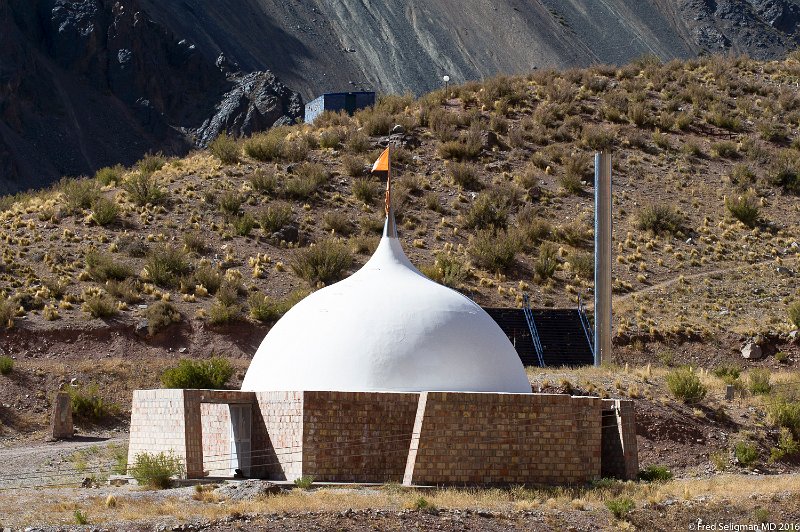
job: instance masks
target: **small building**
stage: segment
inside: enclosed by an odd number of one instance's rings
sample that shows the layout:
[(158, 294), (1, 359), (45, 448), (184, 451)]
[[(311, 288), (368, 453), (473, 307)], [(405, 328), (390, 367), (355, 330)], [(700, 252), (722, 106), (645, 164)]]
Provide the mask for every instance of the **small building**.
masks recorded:
[(331, 111), (336, 112), (344, 110), (351, 116), (356, 110), (365, 108), (374, 105), (376, 97), (374, 92), (358, 91), (360, 92), (344, 92), (326, 93), (318, 97), (305, 105), (305, 114), (304, 119), (306, 123), (311, 123), (321, 114), (325, 111)]

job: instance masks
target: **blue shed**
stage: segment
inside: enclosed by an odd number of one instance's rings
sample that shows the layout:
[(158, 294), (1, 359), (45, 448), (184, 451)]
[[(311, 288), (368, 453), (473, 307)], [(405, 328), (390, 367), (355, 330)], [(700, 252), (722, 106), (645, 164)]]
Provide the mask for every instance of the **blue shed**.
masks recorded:
[(325, 111), (339, 111), (344, 110), (351, 116), (356, 110), (365, 108), (375, 104), (375, 92), (348, 92), (326, 93), (318, 97), (305, 105), (305, 115), (304, 119), (306, 123), (311, 123), (321, 114)]

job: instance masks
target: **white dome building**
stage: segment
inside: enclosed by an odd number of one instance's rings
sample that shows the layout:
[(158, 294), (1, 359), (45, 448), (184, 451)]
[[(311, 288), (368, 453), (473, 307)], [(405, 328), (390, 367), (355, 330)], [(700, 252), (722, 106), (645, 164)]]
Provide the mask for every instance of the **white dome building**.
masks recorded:
[(481, 307), (465, 296), (426, 277), (413, 266), (405, 255), (396, 234), (393, 213), (389, 212), (381, 241), (373, 256), (362, 268), (348, 278), (311, 294), (288, 311), (271, 329), (256, 352), (242, 384), (242, 391), (454, 391), (531, 393), (531, 387), (516, 351), (500, 327)]

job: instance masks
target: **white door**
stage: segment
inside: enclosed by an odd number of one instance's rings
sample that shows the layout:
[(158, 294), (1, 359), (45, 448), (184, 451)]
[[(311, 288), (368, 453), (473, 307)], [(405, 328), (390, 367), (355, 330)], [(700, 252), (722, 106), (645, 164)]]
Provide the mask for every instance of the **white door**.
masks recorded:
[(245, 404), (229, 405), (231, 421), (230, 446), (231, 452), (231, 475), (234, 475), (236, 469), (240, 469), (245, 476), (250, 476), (251, 458), (251, 405)]

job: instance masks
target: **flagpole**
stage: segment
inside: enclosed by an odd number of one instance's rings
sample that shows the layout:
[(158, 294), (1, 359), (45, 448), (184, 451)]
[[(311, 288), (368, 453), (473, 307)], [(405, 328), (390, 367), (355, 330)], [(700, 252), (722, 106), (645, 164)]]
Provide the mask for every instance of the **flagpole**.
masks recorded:
[(391, 207), (391, 196), (390, 198), (391, 190), (391, 148), (390, 144), (387, 148), (387, 182), (385, 202), (385, 213), (387, 217), (389, 216)]

